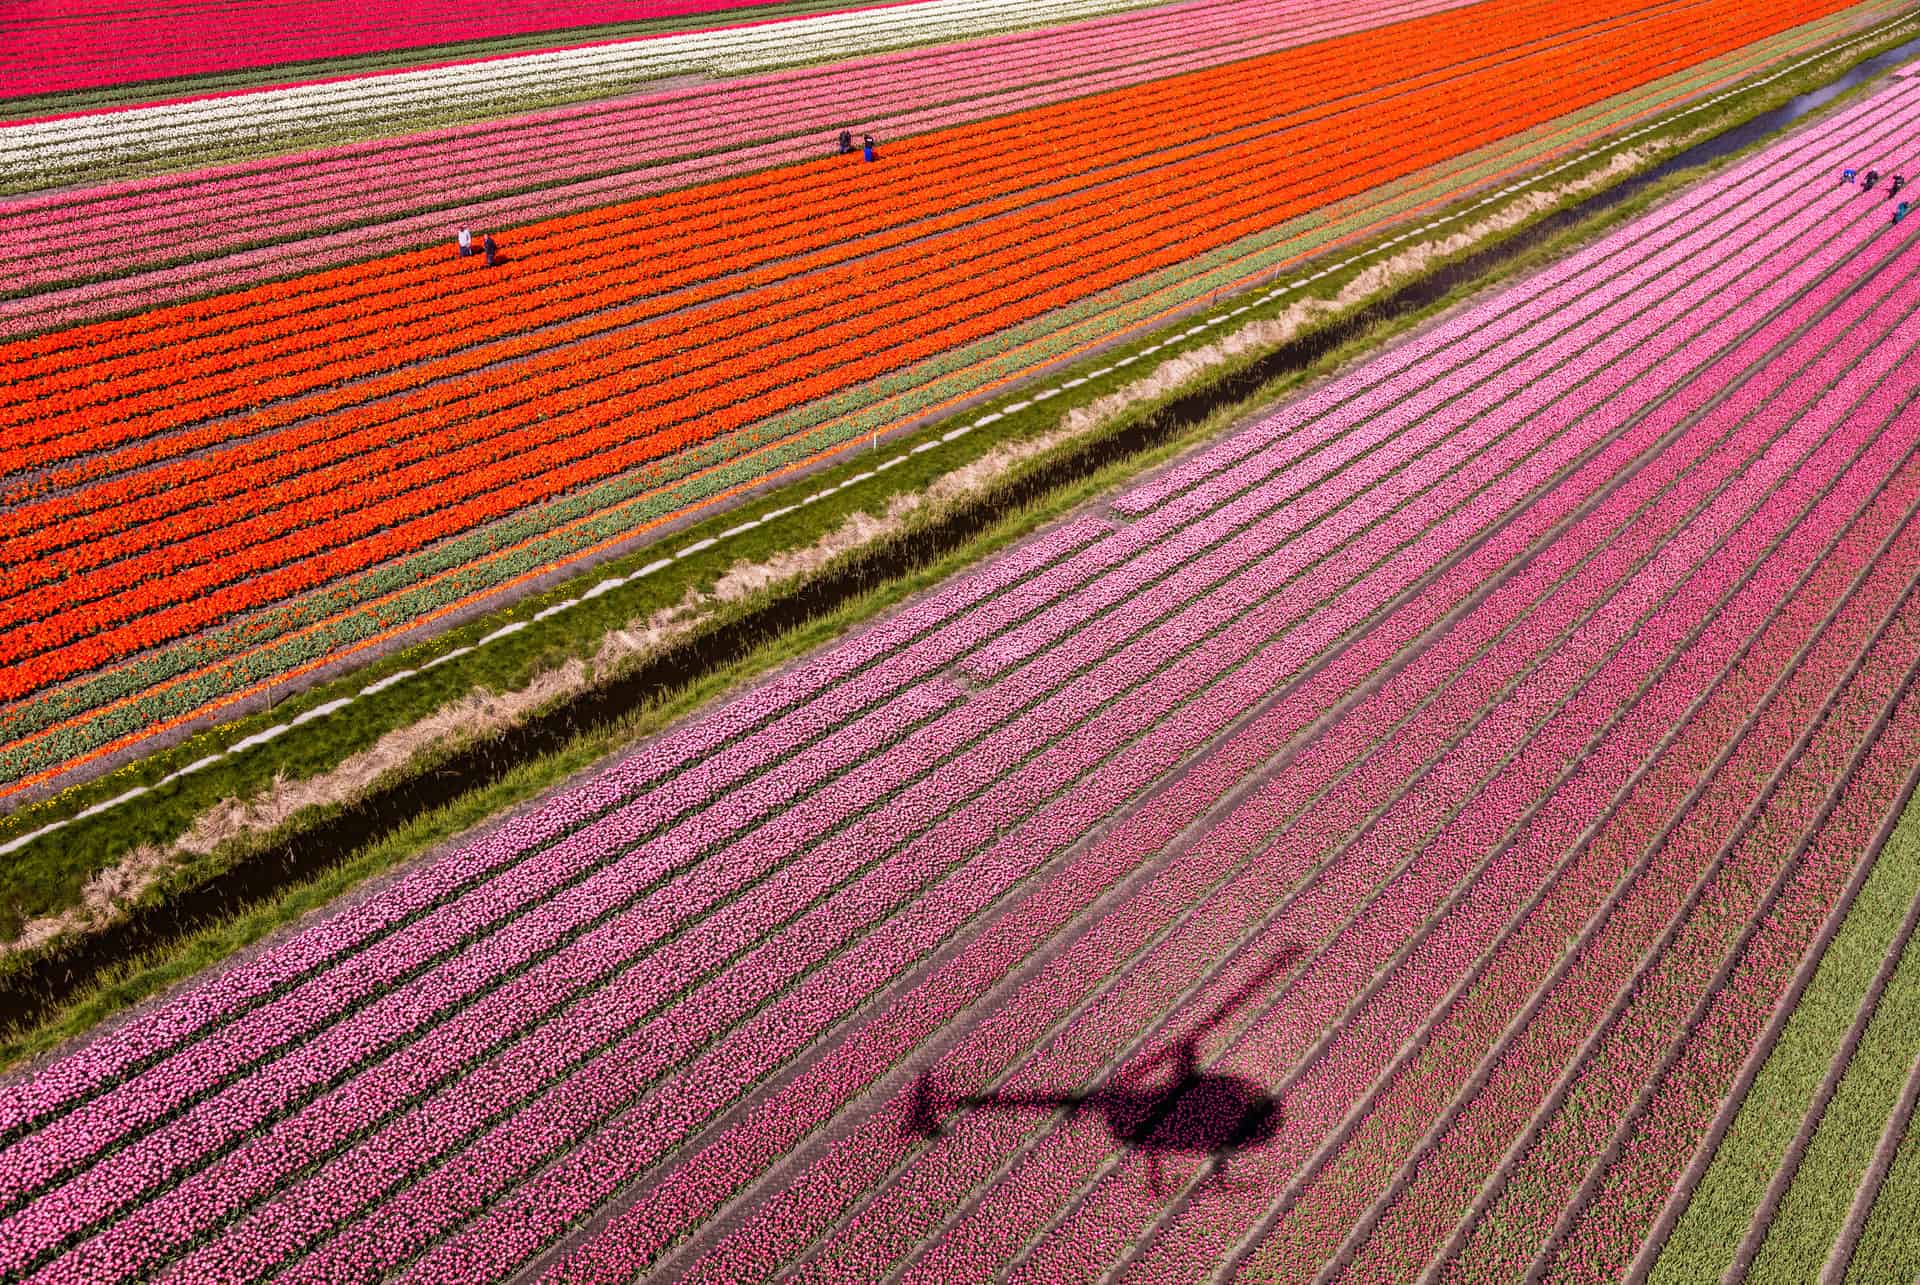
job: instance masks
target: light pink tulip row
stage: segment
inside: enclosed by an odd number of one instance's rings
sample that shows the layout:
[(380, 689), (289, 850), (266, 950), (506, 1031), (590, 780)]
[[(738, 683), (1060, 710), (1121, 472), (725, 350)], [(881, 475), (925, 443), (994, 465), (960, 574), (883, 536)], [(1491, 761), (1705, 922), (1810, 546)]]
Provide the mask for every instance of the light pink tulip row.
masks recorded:
[(763, 731), (783, 716), (817, 720), (834, 709), (822, 696), (881, 661), (899, 675), (920, 658), (911, 645), (927, 638), (926, 663), (937, 673), (944, 650), (962, 650), (980, 640), (982, 607), (1000, 603), (1021, 581), (1043, 573), (1113, 530), (1112, 523), (1079, 518), (930, 596), (840, 647), (811, 658), (755, 690), (753, 702), (730, 702), (707, 716), (664, 736), (546, 808), (514, 817), (471, 845), (397, 882), (380, 897), (362, 902), (239, 969), (229, 970), (140, 1021), (124, 1025), (27, 1081), (0, 1089), (0, 1129), (11, 1139), (121, 1083), (144, 1067), (202, 1042), (209, 1032), (270, 1000), (279, 999), (329, 966), (352, 962), (389, 935), (654, 787), (689, 794), (728, 788), (750, 767), (774, 761), (804, 737), (767, 737)]
[[(1152, 639), (1152, 649), (1144, 649), (1137, 655), (1123, 655), (1119, 672), (1137, 671), (1147, 657), (1165, 649), (1167, 641), (1163, 637)], [(1185, 586), (1169, 586), (1163, 597), (1169, 604), (1184, 601), (1191, 593)], [(1257, 636), (1264, 631), (1258, 623), (1258, 618), (1238, 616), (1240, 631)], [(1299, 618), (1299, 608), (1295, 607), (1273, 615), (1280, 622)], [(1218, 628), (1220, 624), (1237, 618), (1230, 612), (1223, 617), (1216, 605), (1214, 627)], [(1098, 636), (1083, 634), (1078, 641), (1084, 645), (1101, 646)], [(1158, 709), (1148, 708), (1143, 712), (1150, 718), (1159, 714)], [(1097, 695), (1099, 679), (1097, 675), (1088, 680), (1094, 684)], [(1238, 708), (1238, 702), (1230, 702), (1226, 708)], [(1166, 723), (1158, 725), (1163, 733), (1168, 728)], [(1085, 759), (1084, 753), (1078, 757)], [(1204, 566), (1203, 562), (1195, 567)]]
[(265, 10), (234, 2), (211, 6), (151, 3), (132, 13), (124, 9), (75, 10), (65, 5), (9, 15), (0, 27), (9, 37), (10, 54), (0, 75), (0, 98), (52, 93), (445, 44), (677, 16), (738, 11), (748, 20), (762, 0), (513, 0), (478, 11), (444, 0), (427, 3), (348, 4), (335, 0), (308, 0)]
[[(650, 1223), (657, 1226), (659, 1220), (660, 1210), (658, 1205), (650, 1202), (647, 1211), (647, 1217)], [(657, 1244), (659, 1237), (655, 1233), (654, 1238)], [(1045, 1207), (1045, 1201), (1039, 1202), (1041, 1207)], [(988, 1219), (990, 1223), (996, 1220)], [(676, 1174), (676, 1181), (678, 1181), (678, 1174)]]
[[(1377, 1), (1327, 0), (1306, 9), (1274, 1), (1230, 12), (1220, 3), (1124, 15), (1119, 18), (729, 81), (720, 85), (661, 92), (587, 112), (541, 113), (491, 123), (482, 135), (463, 127), (167, 176), (125, 181), (19, 200), (16, 216), (0, 234), (0, 249), (28, 272), (16, 285), (37, 285), (108, 266), (108, 252), (138, 264), (186, 254), (224, 253), (289, 230), (310, 236), (336, 227), (342, 195), (352, 194), (354, 218), (407, 213), (421, 205), (462, 206), (522, 189), (701, 158), (811, 129), (777, 158), (819, 156), (837, 122), (877, 124), (891, 136), (968, 119), (1212, 65), (1408, 16)], [(701, 172), (717, 175), (759, 168), (773, 156), (757, 154), (735, 161), (713, 155)], [(542, 192), (529, 207), (550, 215), (567, 209), (568, 193)], [(599, 199), (617, 200), (626, 189), (608, 188)]]

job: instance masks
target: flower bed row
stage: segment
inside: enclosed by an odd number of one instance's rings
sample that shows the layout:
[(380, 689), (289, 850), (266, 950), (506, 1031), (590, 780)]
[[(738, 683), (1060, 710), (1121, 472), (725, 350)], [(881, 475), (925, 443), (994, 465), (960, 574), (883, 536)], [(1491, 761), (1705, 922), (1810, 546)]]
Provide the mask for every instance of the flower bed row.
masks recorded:
[(0, 132), (0, 166), (20, 188), (50, 187), (110, 172), (146, 172), (227, 155), (243, 156), (282, 151), (332, 135), (364, 137), (439, 121), (522, 111), (531, 104), (616, 96), (638, 83), (681, 76), (727, 77), (1097, 16), (1137, 7), (1137, 0), (918, 0), (770, 22), (538, 52), (8, 124)]

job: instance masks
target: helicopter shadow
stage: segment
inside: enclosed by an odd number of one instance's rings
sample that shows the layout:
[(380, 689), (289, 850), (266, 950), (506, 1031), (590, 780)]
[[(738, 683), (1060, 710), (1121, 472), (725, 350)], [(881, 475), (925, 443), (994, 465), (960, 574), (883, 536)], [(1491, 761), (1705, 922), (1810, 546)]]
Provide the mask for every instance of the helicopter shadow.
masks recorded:
[(930, 1070), (917, 1077), (907, 1129), (924, 1138), (944, 1135), (946, 1117), (963, 1112), (1017, 1112), (1041, 1110), (1100, 1114), (1115, 1143), (1151, 1156), (1150, 1180), (1156, 1194), (1164, 1194), (1163, 1155), (1208, 1155), (1213, 1166), (1206, 1182), (1228, 1184), (1227, 1163), (1235, 1156), (1273, 1139), (1285, 1119), (1281, 1099), (1245, 1076), (1210, 1071), (1201, 1066), (1200, 1047), (1205, 1037), (1258, 997), (1304, 952), (1291, 946), (1282, 950), (1181, 1040), (1135, 1063), (1127, 1083), (1104, 1082), (1091, 1091), (1051, 1094), (998, 1093), (942, 1096)]

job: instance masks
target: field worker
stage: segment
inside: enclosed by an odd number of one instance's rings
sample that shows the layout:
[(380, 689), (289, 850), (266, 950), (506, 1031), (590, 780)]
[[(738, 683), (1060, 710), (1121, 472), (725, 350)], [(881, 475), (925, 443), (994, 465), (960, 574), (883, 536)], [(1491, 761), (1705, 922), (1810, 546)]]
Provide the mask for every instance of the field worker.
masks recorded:
[(1843, 170), (1843, 181), (1850, 184), (1855, 182), (1856, 170), (1852, 168), (1847, 168)]
[(1898, 224), (1907, 212), (1909, 203), (1905, 201), (1901, 201), (1897, 204), (1893, 219), (1893, 223)]
[(1904, 180), (1901, 175), (1897, 174), (1892, 177), (1889, 192), (1890, 197), (1895, 195), (1900, 191), (1904, 184)]
[(483, 237), (483, 249), (485, 257), (486, 267), (494, 266), (497, 254), (497, 245), (490, 233)]
[(872, 134), (865, 134), (863, 138), (863, 153), (865, 162), (874, 162), (877, 158), (876, 146)]
[(851, 154), (854, 150), (851, 132), (843, 129), (839, 135), (838, 142), (838, 154), (843, 155)]
[(1869, 169), (1866, 174), (1864, 186), (1865, 190), (1870, 190), (1878, 181), (1879, 175), (1877, 169)]
[(468, 257), (473, 253), (471, 233), (467, 227), (461, 227), (457, 235), (458, 253), (460, 257)]

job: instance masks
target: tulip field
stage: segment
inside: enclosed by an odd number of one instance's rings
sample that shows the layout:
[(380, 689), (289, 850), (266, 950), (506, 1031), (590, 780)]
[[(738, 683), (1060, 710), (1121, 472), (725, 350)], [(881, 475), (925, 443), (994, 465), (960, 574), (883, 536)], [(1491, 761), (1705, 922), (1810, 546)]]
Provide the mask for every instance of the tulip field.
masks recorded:
[(345, 3), (323, 0), (267, 7), (231, 2), (211, 6), (157, 0), (133, 10), (98, 4), (28, 4), (0, 18), (8, 50), (0, 59), (0, 99), (146, 80), (163, 80), (237, 68), (313, 62), (348, 55), (516, 35), (693, 15), (752, 20), (756, 9), (781, 12), (773, 0), (512, 0), (479, 8), (443, 3)]
[[(1920, 173), (1920, 82), (1897, 78), (657, 736), (584, 779), (0, 1085), (0, 1278), (105, 1281), (1910, 1281), (1920, 1274), (1920, 223), (1841, 172)], [(779, 236), (795, 255), (835, 247), (779, 169), (676, 201), (556, 222), (509, 274), (476, 283), (401, 259), (0, 353), (67, 408), (57, 420), (14, 397), (6, 450), (41, 449), (47, 470), (17, 484), (7, 538), (31, 544), (24, 582), (8, 589), (4, 643), (11, 697), (268, 601), (410, 539), (407, 523), (476, 520), (508, 484), (489, 470), (514, 461), (514, 502), (550, 494), (520, 457), (536, 443), (555, 469), (604, 469), (662, 448), (631, 428), (597, 440), (600, 400), (565, 393), (589, 360), (646, 361), (685, 312), (648, 315), (647, 295), (609, 297), (588, 315), (634, 310), (617, 351), (582, 334), (569, 366), (539, 364), (555, 332), (526, 319), (546, 301), (619, 288), (626, 263), (565, 266), (618, 219), (620, 236), (661, 249), (648, 277), (681, 271), (698, 291), (707, 243), (746, 276)], [(670, 380), (609, 377), (659, 434), (715, 432), (749, 398), (798, 396), (793, 372), (751, 375), (725, 324), (683, 331)], [(1070, 211), (1091, 157), (1113, 168), (1097, 200), (1111, 217), (1131, 197), (1125, 118), (1062, 116), (1046, 155), (1017, 158)], [(902, 271), (948, 326), (1021, 305), (956, 250)], [(546, 418), (507, 428), (498, 385), (465, 410), (459, 365), (481, 344), (524, 344)], [(448, 363), (402, 426), (328, 375), (347, 352), (382, 380), (403, 360)], [(900, 151), (902, 212), (941, 175), (1017, 159), (930, 134)], [(753, 319), (757, 344), (812, 343), (814, 286), (768, 294)], [(271, 358), (276, 400), (251, 404), (251, 336), (301, 317)], [(764, 248), (731, 233), (726, 204), (758, 202), (789, 216)], [(434, 304), (460, 292), (499, 292), (451, 349)], [(1285, 194), (1285, 173), (1222, 188), (1223, 215)], [(1148, 254), (1161, 175), (1128, 230), (1128, 253)], [(1101, 272), (1102, 243), (1068, 218), (1077, 273)], [(1040, 286), (1049, 232), (1010, 222)], [(919, 323), (876, 298), (874, 319), (903, 333)], [(1197, 181), (1226, 161), (1207, 149), (1184, 162)], [(295, 449), (257, 450), (271, 415)], [(834, 215), (844, 236), (868, 211), (850, 200)], [(964, 243), (989, 252), (970, 206)]]
[[(530, 581), (1169, 315), (1216, 291), (1572, 148), (1896, 7), (1881, 0), (1756, 0), (1735, 12), (1698, 0), (1629, 7), (1616, 0), (1312, 0), (1191, 3), (673, 90), (628, 107), (555, 109), (485, 130), (359, 142), (299, 157), (33, 191), (6, 200), (0, 246), (19, 268), (0, 314), (0, 531), (11, 565), (0, 599), (0, 792), (35, 783), (463, 610), (498, 601)], [(264, 92), (0, 125), (21, 165), (101, 164), (155, 132), (177, 143), (224, 127), (171, 114), (178, 106), (272, 113)], [(454, 257), (449, 223), (476, 220), (468, 204), (506, 219), (498, 267)], [(835, 127), (891, 120), (878, 165), (829, 154)], [(923, 10), (904, 5), (855, 12), (862, 21)]]

